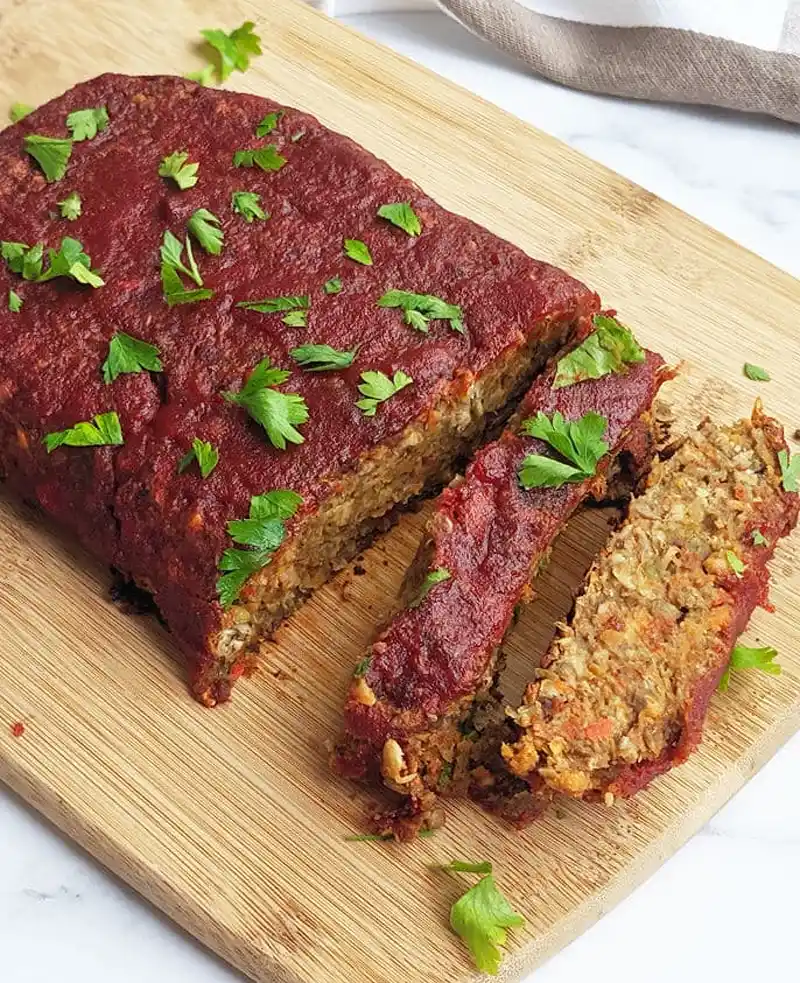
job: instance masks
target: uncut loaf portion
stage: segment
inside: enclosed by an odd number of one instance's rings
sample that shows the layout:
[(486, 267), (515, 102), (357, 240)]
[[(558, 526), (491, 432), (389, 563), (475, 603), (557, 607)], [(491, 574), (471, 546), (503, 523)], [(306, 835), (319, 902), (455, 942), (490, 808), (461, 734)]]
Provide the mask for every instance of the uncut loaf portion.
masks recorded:
[[(343, 733), (333, 755), (333, 768), (346, 777), (387, 787), (402, 797), (397, 808), (375, 817), (376, 830), (404, 839), (412, 837), (421, 826), (441, 820), (436, 797), (465, 790), (474, 742), (501, 667), (500, 646), (513, 621), (516, 606), (534, 596), (529, 583), (546, 560), (556, 537), (582, 502), (624, 496), (650, 466), (655, 446), (651, 407), (662, 382), (672, 374), (658, 354), (638, 350), (638, 362), (611, 373), (563, 387), (554, 386), (558, 371), (556, 362), (532, 384), (512, 422), (497, 440), (479, 449), (465, 476), (441, 493), (410, 577), (404, 606), (378, 634), (351, 681), (345, 704)], [(523, 433), (523, 421), (542, 415), (576, 422), (596, 413), (604, 419), (607, 450), (593, 476), (552, 487), (522, 488), (520, 470), (527, 455), (545, 453), (545, 443)]]
[[(731, 652), (757, 604), (766, 605), (769, 578), (768, 563), (778, 541), (796, 526), (800, 499), (783, 473), (790, 458), (781, 426), (756, 404), (752, 417), (724, 427), (705, 420), (668, 459), (655, 465), (644, 494), (632, 501), (626, 522), (616, 531), (590, 571), (569, 623), (562, 627), (509, 724), (499, 756), (511, 776), (524, 781), (535, 799), (544, 804), (555, 793), (585, 798), (631, 796), (658, 775), (683, 762), (700, 742), (709, 701), (728, 666)], [(520, 786), (499, 780), (494, 794), (484, 773), (478, 797), (499, 812), (519, 814)], [(527, 819), (538, 810), (529, 803)]]
[[(259, 97), (209, 89), (177, 78), (104, 75), (71, 90), (0, 134), (0, 292), (0, 471), (14, 492), (37, 503), (104, 561), (151, 593), (188, 663), (195, 697), (210, 706), (229, 697), (233, 680), (254, 668), (260, 640), (351, 557), (389, 510), (450, 477), (454, 465), (556, 351), (585, 337), (600, 301), (590, 289), (439, 205), (385, 163), (307, 115)], [(326, 346), (324, 366), (297, 353), (307, 345)], [(60, 205), (73, 191), (81, 197), (80, 209)], [(109, 357), (124, 342), (126, 359)]]

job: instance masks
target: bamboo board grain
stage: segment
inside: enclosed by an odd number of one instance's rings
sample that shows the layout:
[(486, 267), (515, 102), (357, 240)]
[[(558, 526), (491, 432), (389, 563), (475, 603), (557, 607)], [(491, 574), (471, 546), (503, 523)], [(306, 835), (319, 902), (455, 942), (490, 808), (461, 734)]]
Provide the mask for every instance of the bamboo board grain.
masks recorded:
[[(335, 733), (344, 684), (375, 622), (386, 612), (417, 542), (424, 515), (409, 516), (365, 556), (366, 577), (346, 572), (312, 600), (270, 646), (263, 673), (238, 687), (233, 704), (209, 713), (189, 701), (166, 634), (151, 620), (125, 618), (105, 600), (108, 575), (22, 508), (0, 498), (0, 776), (86, 848), (208, 945), (257, 980), (293, 983), (413, 983), (470, 978), (469, 966), (445, 919), (460, 885), (427, 866), (457, 856), (494, 860), (503, 887), (529, 923), (514, 939), (502, 978), (516, 980), (598, 918), (688, 838), (800, 725), (800, 631), (796, 602), (800, 586), (798, 537), (781, 545), (773, 565), (775, 614), (757, 613), (748, 636), (777, 645), (784, 671), (778, 680), (750, 674), (714, 700), (702, 752), (634, 801), (611, 808), (569, 804), (519, 835), (463, 805), (450, 806), (447, 830), (408, 848), (344, 842), (359, 822), (365, 799), (326, 773), (324, 742)], [(800, 380), (799, 283), (636, 186), (466, 92), (289, 0), (258, 6), (238, 0), (226, 3), (89, 0), (0, 0), (0, 103), (45, 101), (80, 79), (105, 71), (178, 73), (198, 66), (187, 43), (201, 27), (255, 20), (265, 41), (265, 55), (234, 85), (307, 109), (380, 154), (449, 207), (471, 216), (541, 258), (562, 265), (600, 290), (648, 344), (689, 366), (667, 393), (687, 428), (706, 412), (726, 419), (747, 411), (756, 393), (794, 429)], [(538, 600), (527, 612), (508, 646), (511, 694), (550, 637), (554, 620), (605, 531), (602, 515), (582, 516), (559, 545)], [(770, 367), (774, 382), (760, 388), (740, 376), (744, 358)], [(25, 737), (11, 739), (8, 723), (25, 720)]]

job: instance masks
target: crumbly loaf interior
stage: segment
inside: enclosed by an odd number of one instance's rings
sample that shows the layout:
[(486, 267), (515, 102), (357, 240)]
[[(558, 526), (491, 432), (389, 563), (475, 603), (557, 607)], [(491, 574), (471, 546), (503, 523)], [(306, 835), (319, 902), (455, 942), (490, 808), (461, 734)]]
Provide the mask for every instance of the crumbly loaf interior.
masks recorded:
[(722, 430), (706, 421), (670, 459), (655, 466), (647, 492), (631, 504), (629, 516), (590, 571), (586, 587), (576, 603), (574, 617), (550, 649), (548, 668), (539, 670), (516, 717), (520, 738), (501, 750), (510, 770), (520, 776), (537, 773), (553, 789), (577, 796), (608, 784), (609, 770), (656, 758), (675, 740), (694, 685), (720, 660), (720, 635), (731, 622), (734, 607), (722, 583), (733, 575), (727, 552), (742, 553), (741, 545), (760, 517), (779, 507), (780, 479), (775, 453), (764, 430), (746, 420)]

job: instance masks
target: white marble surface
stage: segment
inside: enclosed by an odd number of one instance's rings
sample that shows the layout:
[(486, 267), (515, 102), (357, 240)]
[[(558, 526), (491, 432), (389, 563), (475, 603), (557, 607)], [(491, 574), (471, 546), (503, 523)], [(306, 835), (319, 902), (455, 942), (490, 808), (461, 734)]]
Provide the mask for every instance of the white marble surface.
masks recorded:
[[(627, 103), (571, 92), (528, 76), (521, 67), (488, 49), (438, 13), (349, 17), (350, 23), (555, 135), (695, 215), (795, 275), (800, 276), (800, 127), (718, 112)], [(797, 978), (795, 886), (800, 882), (800, 736), (788, 744), (715, 819), (642, 888), (536, 974), (537, 983), (566, 983), (587, 978), (627, 983), (712, 979), (749, 983), (755, 978), (789, 981)], [(191, 980), (195, 983), (231, 983), (240, 978), (105, 872), (10, 794), (0, 789), (0, 981), (11, 983), (128, 983)]]

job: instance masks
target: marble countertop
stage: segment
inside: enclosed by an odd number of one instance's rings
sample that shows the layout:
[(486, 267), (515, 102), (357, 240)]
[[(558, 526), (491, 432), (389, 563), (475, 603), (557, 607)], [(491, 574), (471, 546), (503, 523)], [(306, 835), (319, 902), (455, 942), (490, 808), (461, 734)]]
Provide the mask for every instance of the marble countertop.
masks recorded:
[[(529, 76), (520, 66), (481, 43), (440, 14), (376, 15), (344, 18), (349, 23), (556, 136), (696, 216), (796, 276), (800, 276), (800, 128), (760, 118), (746, 118), (723, 112), (631, 103), (573, 92)], [(536, 983), (563, 983), (612, 973), (616, 983), (671, 983), (675, 980), (721, 979), (729, 983), (748, 983), (755, 978), (791, 979), (796, 972), (795, 889), (800, 873), (800, 735), (791, 741), (709, 824), (638, 891), (536, 973)], [(0, 979), (15, 983), (132, 983), (191, 979), (195, 983), (231, 983), (242, 979), (103, 870), (9, 792), (0, 789)]]

